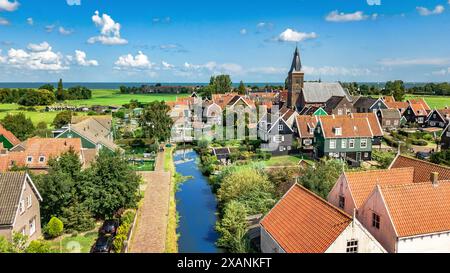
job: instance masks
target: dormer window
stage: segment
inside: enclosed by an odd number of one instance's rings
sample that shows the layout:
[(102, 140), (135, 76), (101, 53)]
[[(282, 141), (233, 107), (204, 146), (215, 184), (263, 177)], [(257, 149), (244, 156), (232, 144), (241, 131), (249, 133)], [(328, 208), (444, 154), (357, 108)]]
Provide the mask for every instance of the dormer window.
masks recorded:
[(39, 163), (44, 163), (45, 161), (45, 156), (40, 156), (39, 159)]
[(341, 136), (342, 134), (342, 128), (338, 127), (336, 128), (335, 129), (335, 135), (337, 136)]
[(309, 130), (310, 134), (314, 134), (314, 128), (313, 127), (309, 127)]

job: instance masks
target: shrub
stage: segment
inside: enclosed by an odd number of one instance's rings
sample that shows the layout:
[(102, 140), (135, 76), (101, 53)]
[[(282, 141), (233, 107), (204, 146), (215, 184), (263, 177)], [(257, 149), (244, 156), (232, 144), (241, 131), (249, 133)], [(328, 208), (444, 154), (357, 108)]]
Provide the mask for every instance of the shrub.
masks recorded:
[(134, 211), (130, 210), (128, 210), (122, 215), (120, 220), (121, 224), (126, 224), (124, 223), (131, 225), (134, 221), (134, 220), (136, 213)]
[(51, 253), (52, 251), (50, 246), (47, 242), (40, 240), (36, 240), (38, 241), (32, 241), (26, 249), (25, 252), (28, 253)]
[(220, 235), (220, 237), (217, 242), (217, 246), (225, 248), (232, 253), (244, 253), (248, 252), (249, 248), (248, 240), (246, 236), (247, 230), (247, 223), (246, 219), (247, 215), (245, 205), (239, 202), (235, 201), (231, 201), (224, 209), (224, 217), (217, 223), (216, 228)]
[(122, 223), (117, 230), (117, 233), (114, 240), (113, 245), (113, 249), (116, 253), (120, 253), (122, 250), (124, 246), (125, 241), (128, 239), (128, 235), (131, 227), (131, 224), (124, 222), (126, 223)]
[(415, 139), (411, 140), (411, 142), (413, 145), (422, 146), (427, 146), (428, 144), (428, 142), (424, 140), (418, 139)]
[(64, 226), (62, 221), (56, 217), (52, 217), (46, 226), (44, 230), (46, 234), (49, 238), (55, 238), (63, 234)]

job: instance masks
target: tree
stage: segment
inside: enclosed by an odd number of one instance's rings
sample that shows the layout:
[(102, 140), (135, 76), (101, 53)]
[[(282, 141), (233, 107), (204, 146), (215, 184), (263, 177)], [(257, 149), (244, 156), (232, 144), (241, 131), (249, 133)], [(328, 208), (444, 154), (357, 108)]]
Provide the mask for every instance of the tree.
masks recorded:
[(47, 84), (43, 85), (37, 89), (46, 90), (47, 90), (51, 92), (54, 92), (54, 88), (55, 89), (53, 85), (51, 84)]
[(0, 122), (5, 128), (6, 129), (10, 131), (18, 138), (23, 141), (25, 140), (32, 135), (35, 129), (33, 123), (30, 118), (27, 119), (23, 113), (19, 113), (15, 115), (9, 114), (3, 119)]
[(337, 160), (328, 160), (321, 162), (314, 167), (311, 167), (306, 170), (303, 176), (300, 176), (299, 183), (308, 189), (314, 192), (318, 195), (326, 199), (329, 193), (336, 182), (340, 175), (343, 171), (344, 162)]
[(42, 90), (28, 89), (20, 98), (17, 102), (19, 105), (28, 106), (37, 106), (50, 105), (54, 103), (55, 101), (55, 97), (54, 93), (47, 90)]
[(224, 210), (224, 217), (220, 220), (216, 226), (216, 230), (220, 233), (220, 237), (217, 242), (217, 246), (225, 248), (232, 253), (248, 253), (249, 247), (249, 243), (246, 235), (248, 227), (247, 226), (247, 215), (245, 205), (242, 204), (236, 201), (232, 201), (227, 204)]
[(30, 243), (26, 249), (25, 252), (28, 253), (51, 253), (52, 251), (50, 246), (49, 243), (46, 242), (42, 240), (37, 240), (30, 242)]
[(52, 217), (50, 221), (48, 223), (45, 228), (45, 232), (50, 238), (54, 238), (58, 237), (63, 234), (64, 229), (64, 225), (62, 221), (56, 217)]
[(268, 171), (269, 182), (270, 181), (274, 184), (276, 197), (281, 198), (296, 182), (297, 174), (297, 170), (296, 170), (292, 168), (286, 168), (288, 167), (284, 168), (277, 168), (273, 170)]
[(64, 226), (67, 231), (74, 231), (83, 232), (91, 230), (95, 227), (95, 220), (92, 215), (88, 208), (77, 200), (76, 200), (68, 207), (62, 208), (61, 221), (63, 222)]
[(118, 153), (114, 153), (102, 148), (97, 159), (90, 169), (87, 170), (87, 175), (88, 185), (85, 184), (87, 197), (87, 205), (91, 208), (94, 215), (104, 218), (112, 217), (119, 209), (136, 207), (139, 199), (138, 190), (141, 178), (131, 169), (127, 161)]
[(404, 82), (400, 80), (397, 80), (393, 82), (392, 81), (388, 81), (385, 86), (385, 95), (392, 95), (395, 99), (397, 101), (403, 101), (405, 98), (406, 93), (405, 89)]
[(243, 95), (246, 93), (246, 88), (243, 82), (244, 81), (240, 81), (240, 83), (238, 89), (238, 94)]
[(58, 83), (56, 94), (56, 98), (59, 102), (60, 101), (64, 100), (64, 91), (62, 79), (60, 79)]
[(170, 138), (173, 121), (169, 114), (170, 108), (163, 102), (154, 101), (148, 104), (144, 110), (142, 115), (140, 119), (140, 124), (144, 130), (145, 136), (149, 138), (153, 138), (158, 141), (165, 141)]
[(52, 124), (55, 128), (61, 128), (71, 123), (71, 121), (73, 114), (71, 111), (65, 111), (58, 113), (55, 117)]
[(212, 76), (210, 80), (210, 86), (214, 87), (213, 88), (213, 93), (216, 94), (222, 94), (231, 92), (232, 88), (232, 83), (231, 79), (229, 75), (219, 75), (215, 76)]
[(34, 132), (34, 135), (37, 136), (44, 138), (51, 137), (52, 135), (52, 130), (48, 129), (47, 123), (42, 121), (38, 123)]
[(7, 239), (3, 236), (0, 236), (0, 253), (9, 253), (10, 249), (10, 244)]

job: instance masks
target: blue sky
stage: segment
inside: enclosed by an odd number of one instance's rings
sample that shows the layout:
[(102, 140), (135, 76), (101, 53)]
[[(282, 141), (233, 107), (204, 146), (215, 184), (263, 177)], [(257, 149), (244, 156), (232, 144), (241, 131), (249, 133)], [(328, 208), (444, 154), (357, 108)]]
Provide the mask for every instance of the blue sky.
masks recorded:
[(212, 74), (226, 73), (231, 75), (234, 82), (283, 82), (286, 76), (296, 44), (300, 47), (307, 80), (321, 79), (325, 81), (381, 81), (397, 79), (416, 82), (427, 81), (450, 81), (450, 0), (321, 0), (199, 1), (75, 0), (0, 0), (0, 82), (25, 81), (55, 81), (61, 77), (66, 81), (107, 82), (206, 82)]

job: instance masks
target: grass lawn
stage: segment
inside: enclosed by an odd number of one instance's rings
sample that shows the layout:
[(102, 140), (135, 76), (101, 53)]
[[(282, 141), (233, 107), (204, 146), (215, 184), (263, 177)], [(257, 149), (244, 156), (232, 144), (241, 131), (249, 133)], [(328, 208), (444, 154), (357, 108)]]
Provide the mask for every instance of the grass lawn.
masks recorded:
[(152, 162), (144, 162), (143, 164), (137, 163), (135, 163), (132, 167), (134, 171), (154, 171), (155, 164), (154, 161), (150, 161)]
[[(98, 237), (97, 231), (93, 231), (87, 233), (78, 235), (74, 237), (68, 235), (62, 239), (62, 253), (89, 253), (91, 249)], [(60, 243), (59, 238), (55, 240), (50, 241), (51, 248), (55, 250), (56, 252), (60, 253)]]
[[(268, 167), (275, 166), (290, 166), (297, 165), (302, 158), (302, 156), (300, 155), (288, 155), (286, 156), (281, 156), (273, 157), (269, 160), (265, 161), (262, 162)], [(311, 163), (313, 163), (314, 162), (310, 160), (305, 156), (304, 155), (303, 159), (308, 161)]]
[(170, 171), (172, 175), (171, 182), (170, 196), (169, 203), (169, 211), (167, 227), (166, 242), (166, 246), (165, 253), (178, 253), (178, 241), (179, 235), (177, 234), (178, 220), (178, 214), (176, 208), (176, 200), (177, 182), (175, 170), (175, 166), (173, 161), (173, 157), (174, 147), (169, 148), (165, 146), (164, 171)]

